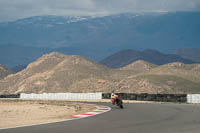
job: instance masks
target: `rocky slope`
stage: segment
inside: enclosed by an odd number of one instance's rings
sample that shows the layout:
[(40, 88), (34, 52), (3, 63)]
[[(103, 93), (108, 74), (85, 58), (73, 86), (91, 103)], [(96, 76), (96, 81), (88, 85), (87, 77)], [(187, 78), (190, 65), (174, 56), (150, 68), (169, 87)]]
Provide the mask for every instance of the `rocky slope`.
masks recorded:
[(10, 74), (15, 73), (13, 72), (4, 66), (2, 65), (0, 65), (0, 81), (2, 79)]
[(153, 68), (157, 67), (157, 65), (152, 64), (142, 60), (138, 60), (134, 62), (121, 68), (118, 69), (123, 70), (130, 70), (134, 71), (141, 72), (147, 71)]
[[(54, 52), (43, 56), (34, 62), (30, 64), (27, 68), (20, 72), (16, 74), (9, 76), (0, 82), (0, 91), (4, 93), (8, 93), (29, 92), (35, 92), (39, 93), (46, 92), (83, 92), (91, 89), (91, 91), (102, 91), (103, 87), (102, 86), (94, 88), (88, 87), (92, 81), (93, 82), (104, 85), (108, 84), (106, 81), (106, 77), (109, 73), (109, 70), (103, 66), (97, 64), (92, 61), (79, 56), (69, 56), (62, 54)], [(82, 86), (77, 86), (77, 84), (82, 84)]]
[(157, 88), (164, 89), (163, 92), (174, 93), (174, 92), (181, 93), (199, 93), (200, 91), (200, 71), (198, 71), (199, 67), (199, 64), (194, 64), (188, 65), (190, 64), (185, 64), (178, 62), (174, 62), (176, 63), (172, 63), (157, 67), (147, 72), (140, 74), (136, 75), (138, 76), (133, 77), (133, 79), (142, 80), (144, 80), (152, 84), (158, 86), (152, 88)]
[(30, 93), (42, 93), (46, 92), (50, 93), (59, 92), (110, 92), (114, 89), (116, 92), (149, 93), (200, 93), (200, 78), (199, 64), (185, 64), (177, 62), (158, 66), (152, 64), (144, 61), (137, 61), (133, 63), (122, 68), (116, 69), (110, 69), (102, 65), (96, 63), (88, 59), (78, 56), (74, 55), (70, 56), (54, 52), (43, 56), (34, 62), (28, 65), (26, 69), (15, 74), (8, 76), (2, 80), (0, 80), (0, 93), (19, 93), (23, 92)]

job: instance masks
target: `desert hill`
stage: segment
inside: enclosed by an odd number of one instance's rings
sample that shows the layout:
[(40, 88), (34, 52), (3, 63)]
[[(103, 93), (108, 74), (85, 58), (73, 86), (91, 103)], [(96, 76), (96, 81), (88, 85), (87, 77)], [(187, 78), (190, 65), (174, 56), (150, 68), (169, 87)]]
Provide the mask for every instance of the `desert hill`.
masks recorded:
[(0, 65), (0, 81), (2, 79), (10, 74), (15, 73), (13, 72), (4, 66), (2, 65)]
[(110, 75), (110, 77), (115, 79), (116, 80), (120, 81), (120, 80), (129, 76), (135, 75), (140, 73), (148, 71), (158, 66), (153, 64), (152, 64), (148, 62), (141, 60), (137, 60), (139, 61), (136, 61), (123, 67), (115, 69), (111, 69), (112, 71), (112, 75)]
[(74, 55), (70, 56), (55, 52), (48, 54), (44, 55), (38, 59), (34, 62), (28, 65), (24, 70), (17, 73), (8, 76), (2, 80), (0, 80), (0, 93), (19, 93), (23, 92), (30, 93), (41, 93), (48, 92), (46, 93), (63, 92), (111, 92), (114, 88), (116, 92), (149, 93), (196, 93), (200, 92), (200, 78), (199, 64), (185, 64), (178, 62), (171, 63), (159, 66), (140, 60), (121, 68), (117, 69), (110, 69), (89, 59), (79, 56)]
[(200, 72), (200, 64), (195, 65), (192, 69), (192, 71), (195, 71)]
[(153, 68), (157, 67), (157, 65), (152, 64), (142, 60), (138, 60), (134, 62), (118, 69), (123, 70), (131, 70), (139, 72), (142, 72), (147, 71)]
[(148, 74), (161, 75), (168, 75), (172, 76), (171, 75), (183, 78), (184, 79), (185, 79), (195, 82), (200, 82), (200, 77), (199, 79), (200, 73), (200, 71), (194, 71), (198, 65), (199, 64), (185, 64), (178, 62), (174, 62), (176, 63), (171, 63), (163, 65), (151, 70), (151, 71), (148, 72)]
[(185, 64), (178, 62), (174, 62), (176, 63), (171, 63), (154, 68), (149, 71), (135, 75), (136, 76), (131, 76), (126, 79), (123, 80), (125, 81), (129, 81), (129, 82), (133, 81), (137, 81), (141, 82), (142, 81), (148, 86), (155, 92), (164, 93), (199, 93), (200, 91), (200, 71), (196, 71), (196, 69), (200, 66), (197, 64)]
[[(20, 72), (16, 74), (9, 76), (0, 82), (0, 88), (1, 92), (6, 93), (30, 92), (42, 93), (43, 92), (83, 92), (87, 90), (81, 88), (85, 88), (90, 89), (87, 85), (91, 82), (95, 81), (105, 85), (107, 75), (109, 75), (109, 69), (90, 60), (79, 56), (70, 56), (62, 54), (55, 52), (48, 54), (43, 56), (34, 62), (30, 64), (27, 68)], [(81, 84), (84, 86), (77, 86), (77, 84)], [(93, 92), (95, 88), (91, 88)], [(104, 89), (106, 88), (101, 88)]]

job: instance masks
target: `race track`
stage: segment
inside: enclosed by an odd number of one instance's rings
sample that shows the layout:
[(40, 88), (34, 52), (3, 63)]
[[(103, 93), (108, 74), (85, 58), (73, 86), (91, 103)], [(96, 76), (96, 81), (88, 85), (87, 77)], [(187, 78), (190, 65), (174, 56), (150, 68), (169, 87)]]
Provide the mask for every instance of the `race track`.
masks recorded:
[(106, 105), (111, 107), (112, 109), (111, 111), (103, 114), (83, 119), (69, 121), (36, 126), (19, 128), (11, 129), (0, 130), (0, 133), (200, 133), (200, 105), (178, 104), (125, 104), (125, 109), (120, 109), (107, 103), (100, 105)]

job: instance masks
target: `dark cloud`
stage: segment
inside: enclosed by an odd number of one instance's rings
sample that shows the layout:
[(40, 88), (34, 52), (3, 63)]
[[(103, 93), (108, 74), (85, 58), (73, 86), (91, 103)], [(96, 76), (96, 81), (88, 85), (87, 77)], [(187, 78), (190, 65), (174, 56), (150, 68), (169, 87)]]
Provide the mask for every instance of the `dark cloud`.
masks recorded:
[(38, 15), (87, 15), (108, 14), (124, 12), (143, 12), (148, 11), (146, 12), (153, 11), (199, 11), (200, 9), (200, 0), (0, 0), (0, 21), (5, 21), (20, 18)]

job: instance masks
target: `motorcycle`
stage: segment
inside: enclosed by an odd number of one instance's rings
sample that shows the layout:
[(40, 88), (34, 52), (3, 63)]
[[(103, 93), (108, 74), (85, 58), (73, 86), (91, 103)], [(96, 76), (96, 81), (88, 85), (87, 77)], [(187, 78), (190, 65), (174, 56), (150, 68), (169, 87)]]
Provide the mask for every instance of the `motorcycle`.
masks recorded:
[(119, 95), (112, 95), (111, 100), (112, 104), (115, 105), (115, 104), (122, 109), (125, 108), (123, 106), (123, 102), (121, 98), (120, 99)]

